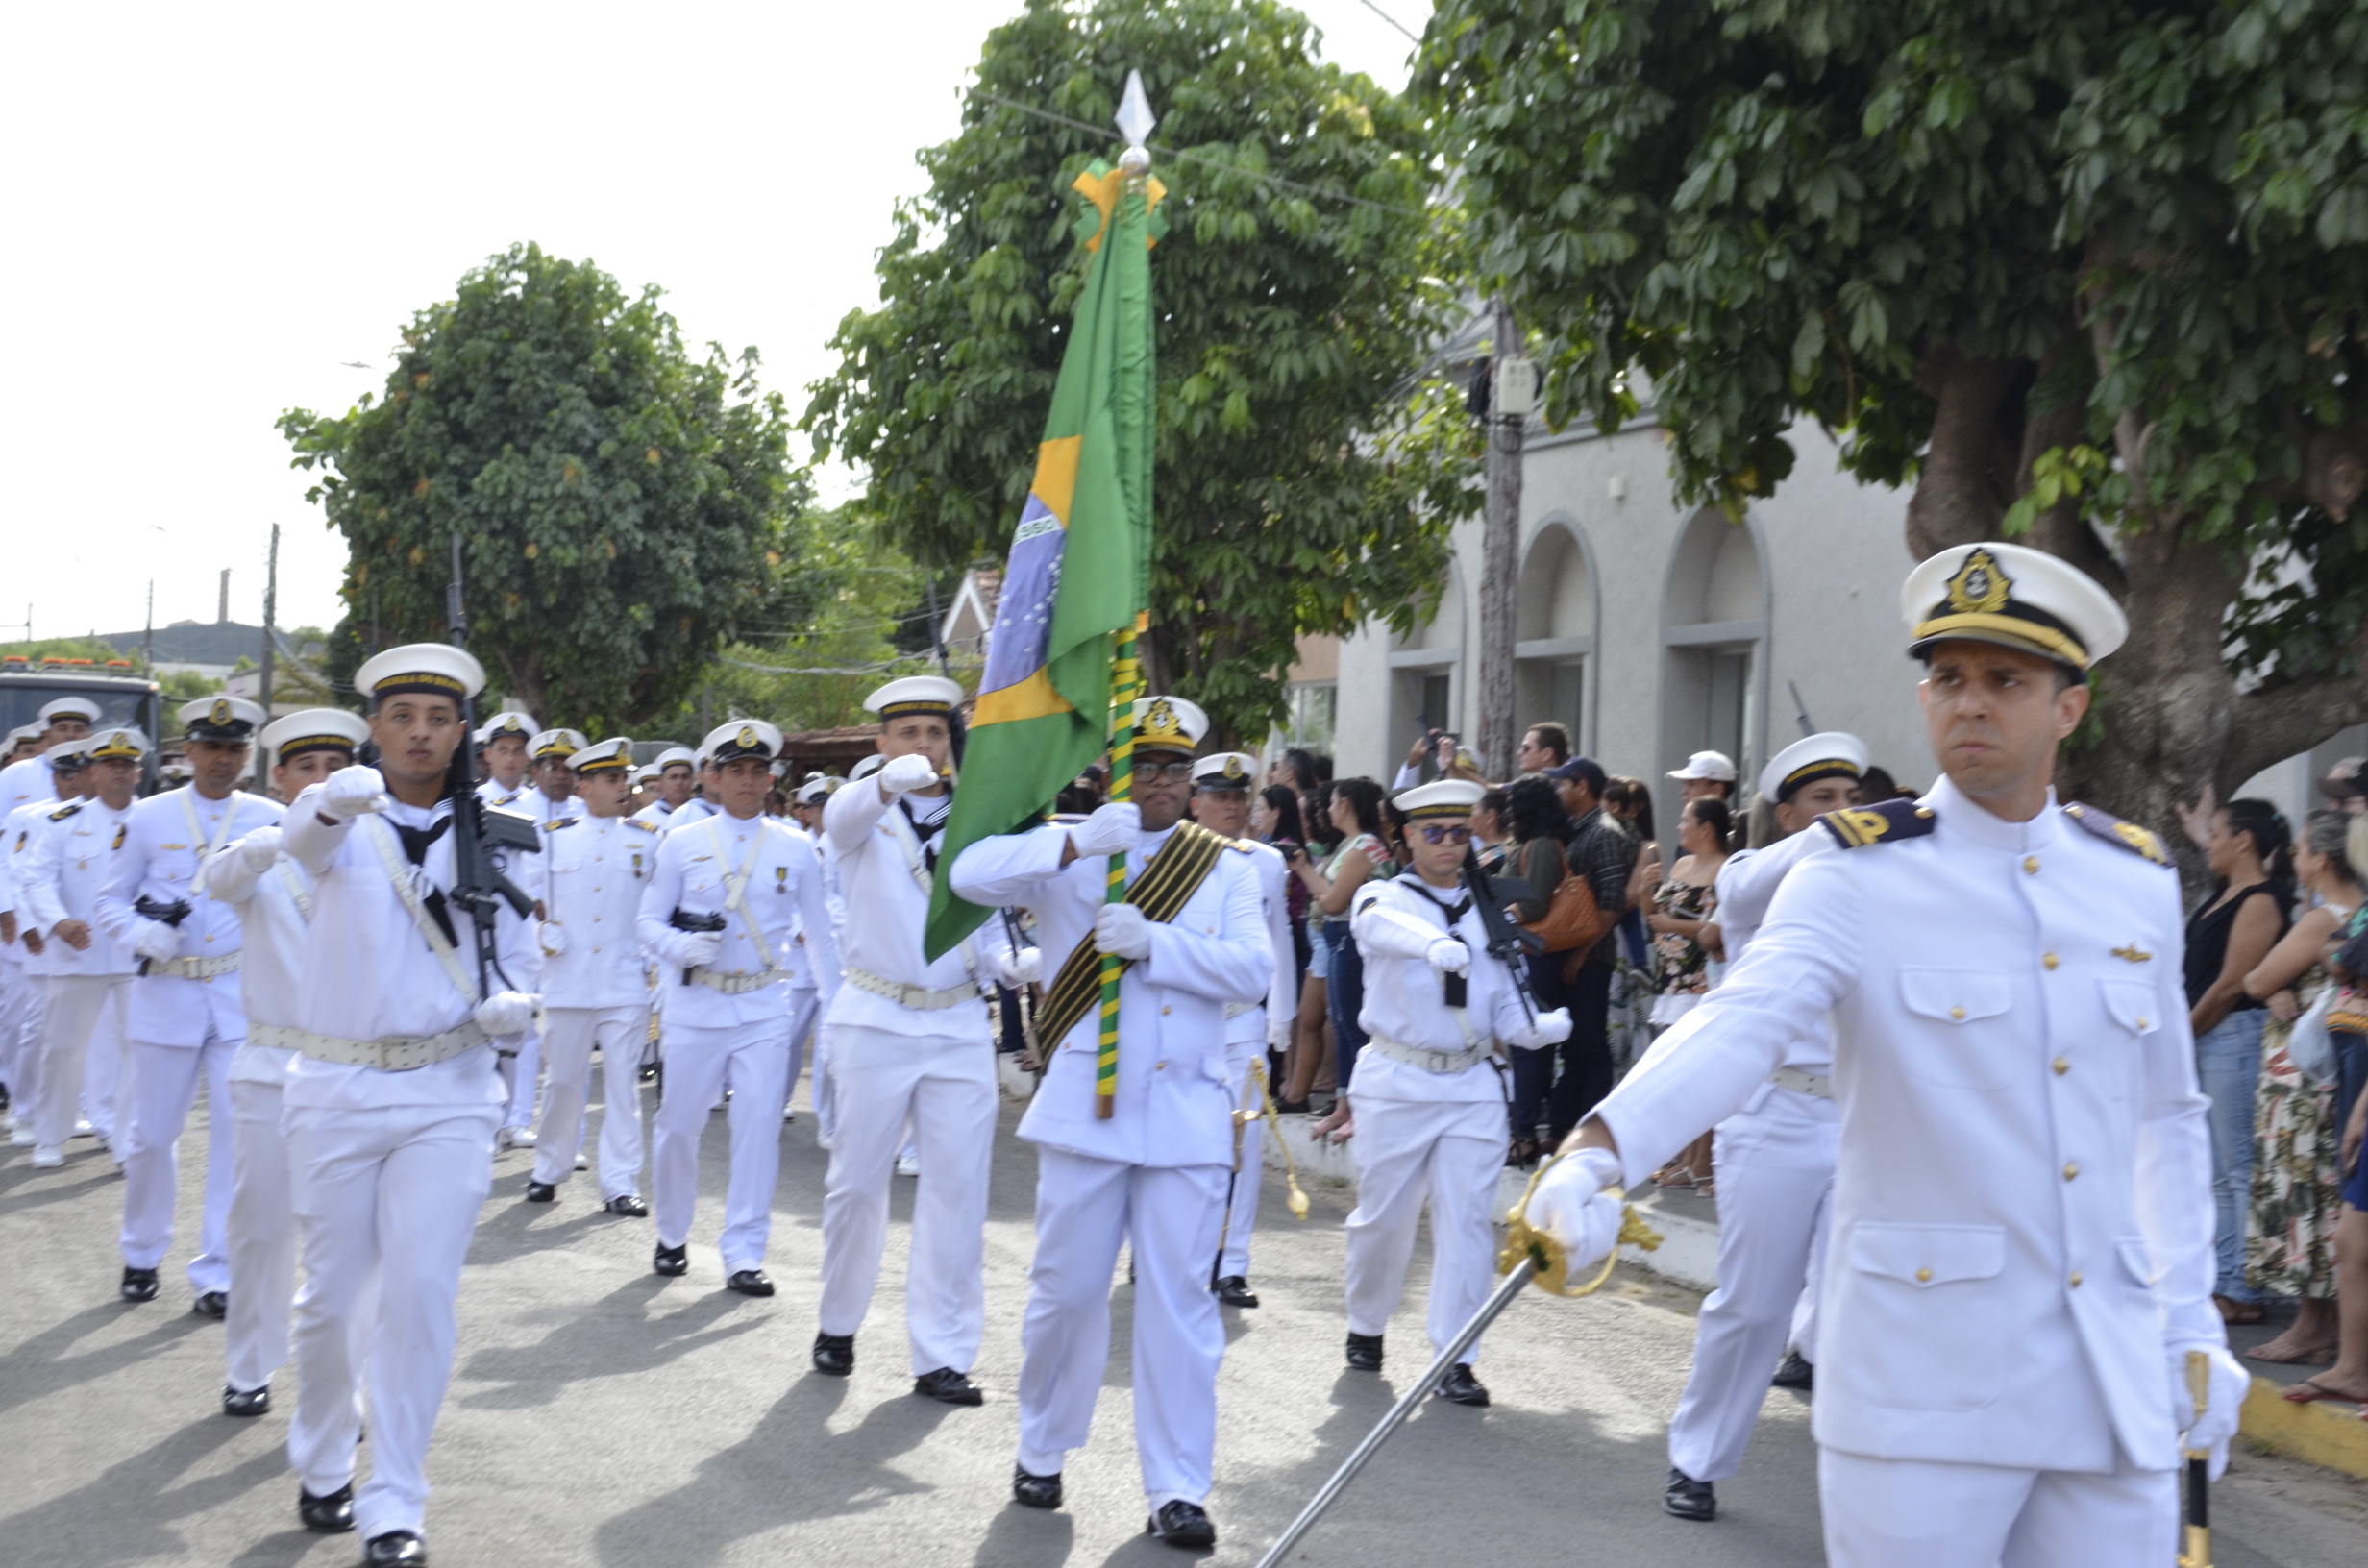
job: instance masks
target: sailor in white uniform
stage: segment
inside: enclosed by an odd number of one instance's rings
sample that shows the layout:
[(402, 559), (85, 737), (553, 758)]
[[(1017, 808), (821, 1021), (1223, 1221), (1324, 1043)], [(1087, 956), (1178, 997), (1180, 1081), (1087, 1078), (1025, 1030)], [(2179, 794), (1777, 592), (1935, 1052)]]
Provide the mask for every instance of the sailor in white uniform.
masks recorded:
[(599, 1148), (601, 1207), (617, 1215), (647, 1216), (650, 1208), (639, 1192), (643, 1147), (637, 1068), (649, 1019), (650, 991), (637, 925), (641, 897), (655, 870), (660, 834), (654, 826), (624, 816), (631, 767), (631, 741), (614, 737), (578, 750), (573, 759), (581, 816), (546, 823), (544, 848), (525, 882), (544, 908), (536, 932), (542, 957), (543, 1040), (550, 1079), (537, 1139), (537, 1160), (524, 1193), (528, 1202), (550, 1203), (571, 1173), (585, 1114), (594, 1049), (603, 1061), (604, 1108)]
[[(952, 866), (953, 891), (974, 905), (1023, 904), (1034, 911), (1044, 953), (1063, 956), (1039, 1021), (1054, 1048), (1019, 1132), (1039, 1148), (1035, 1253), (1024, 1327), (1015, 1501), (1036, 1508), (1059, 1507), (1066, 1454), (1085, 1444), (1109, 1355), (1111, 1279), (1122, 1241), (1135, 1263), (1132, 1383), (1139, 1460), (1153, 1531), (1173, 1546), (1202, 1548), (1216, 1540), (1207, 1508), (1216, 1437), (1216, 1379), (1227, 1340), (1207, 1273), (1222, 1225), (1234, 1131), (1223, 1029), (1223, 1006), (1267, 995), (1274, 964), (1251, 854), (1183, 820), (1195, 747), (1208, 726), (1204, 713), (1181, 698), (1152, 697), (1136, 703), (1131, 802), (1107, 804), (1077, 825), (1052, 824), (967, 845)], [(1100, 957), (1124, 960), (1111, 1096), (1098, 1107)], [(1110, 856), (1124, 856), (1127, 902), (1106, 902)]]
[(179, 1140), (201, 1083), (205, 1086), (209, 1119), (201, 1232), (187, 1273), (201, 1315), (223, 1317), (234, 1279), (224, 1238), (233, 1183), (231, 1066), (247, 1033), (240, 986), (241, 927), (236, 912), (208, 894), (209, 871), (230, 842), (281, 819), (279, 803), (236, 788), (249, 772), (254, 735), (267, 720), (262, 708), (242, 698), (199, 698), (179, 709), (192, 782), (137, 802), (95, 906), (98, 923), (137, 959), (139, 974), (123, 992), (126, 1037), (134, 1056), (134, 1102), (123, 1116), (119, 1150), (125, 1172), (121, 1294), (130, 1302), (154, 1299), (161, 1259), (170, 1247), (178, 1190)]
[[(1493, 1199), (1504, 1163), (1507, 1086), (1503, 1047), (1541, 1048), (1567, 1039), (1572, 1019), (1564, 1008), (1535, 1014), (1507, 963), (1487, 953), (1489, 935), (1462, 876), (1470, 841), (1469, 816), (1486, 792), (1479, 783), (1449, 779), (1408, 790), (1393, 797), (1405, 814), (1413, 869), (1394, 880), (1360, 887), (1351, 906), (1351, 930), (1365, 962), (1366, 989), (1359, 1022), (1369, 1035), (1357, 1073), (1357, 1207), (1346, 1221), (1347, 1366), (1364, 1372), (1381, 1369), (1386, 1322), (1398, 1306), (1423, 1204), (1428, 1198), (1434, 1249), (1428, 1325), (1433, 1350), (1443, 1350), (1492, 1292), (1494, 1270)], [(1477, 1344), (1436, 1385), (1437, 1396), (1461, 1404), (1486, 1407), (1491, 1397), (1472, 1372)]]
[(54, 797), (55, 792), (47, 754), (62, 743), (86, 739), (103, 716), (99, 705), (87, 697), (68, 696), (53, 699), (38, 709), (39, 749), (30, 757), (10, 763), (0, 771), (0, 814)]
[[(530, 758), (529, 784), (511, 799), (488, 803), (530, 820), (540, 828), (576, 818), (580, 811), (571, 758), (587, 744), (581, 733), (565, 727), (537, 732), (526, 743)], [(507, 1095), (504, 1120), (497, 1136), (496, 1148), (536, 1148), (536, 1115), (542, 1062), (543, 1036), (539, 1022), (529, 1026), (499, 1061)], [(539, 988), (540, 950), (530, 951), (527, 970), (516, 977), (520, 985)], [(573, 1160), (573, 1145), (563, 1152)]]
[[(1685, 1143), (1748, 1105), (1792, 1045), (1833, 1014), (1839, 1138), (1814, 1417), (1827, 1556), (1838, 1568), (1980, 1568), (2076, 1562), (2100, 1568), (2157, 1568), (2174, 1556), (2182, 1443), (2224, 1462), (2249, 1384), (2210, 1300), (2214, 1272), (2207, 1101), (2198, 1090), (2182, 975), (2183, 919), (2178, 879), (2155, 833), (2054, 795), (2056, 750), (2088, 711), (2087, 667), (2121, 644), (2128, 625), (2113, 599), (2074, 567), (2033, 549), (1994, 543), (1952, 548), (1916, 568), (1903, 593), (1929, 734), (1945, 777), (1920, 802), (1878, 802), (1823, 820), (1842, 852), (1813, 855), (1787, 875), (1749, 951), (1677, 1027), (1662, 1059), (1632, 1073), (1575, 1133), (1532, 1200), (1529, 1215), (1583, 1267), (1610, 1253), (1619, 1225), (1617, 1188), (1640, 1180)], [(2210, 1369), (2205, 1413), (2198, 1417), (2185, 1384), (2190, 1351)]]
[(475, 734), (475, 741), (488, 776), (477, 786), (478, 794), (489, 807), (524, 812), (522, 802), (530, 786), (527, 776), (530, 766), (530, 744), (541, 728), (531, 716), (520, 712), (505, 710), (483, 723)]
[(532, 818), (538, 825), (581, 815), (576, 796), (573, 757), (589, 744), (582, 732), (561, 727), (540, 731), (530, 740), (530, 786), (514, 804), (503, 808)]
[(972, 937), (932, 963), (924, 957), (924, 935), (953, 793), (947, 780), (952, 719), (963, 690), (950, 678), (923, 675), (890, 681), (864, 699), (881, 723), (876, 743), (885, 763), (870, 779), (830, 794), (823, 809), (826, 837), (846, 902), (845, 979), (826, 1017), (833, 1111), (824, 1213), (823, 1286), (812, 1360), (818, 1371), (844, 1377), (854, 1369), (856, 1334), (868, 1312), (885, 1245), (893, 1167), (908, 1125), (927, 1152), (914, 1202), (906, 1303), (910, 1360), (916, 1392), (950, 1404), (978, 1405), (982, 1396), (969, 1377), (984, 1329), (984, 1224), (999, 1098), (991, 1022), (980, 981), (996, 974), (1018, 974), (1007, 943)]
[(1257, 760), (1246, 753), (1225, 752), (1200, 758), (1195, 765), (1192, 816), (1203, 828), (1246, 845), (1257, 873), (1268, 936), (1274, 949), (1275, 980), (1267, 996), (1255, 1003), (1229, 1002), (1224, 1009), (1228, 1089), (1242, 1127), (1221, 1252), (1213, 1266), (1213, 1286), (1221, 1304), (1243, 1310), (1261, 1305), (1248, 1281), (1248, 1247), (1257, 1213), (1263, 1161), (1260, 1140), (1265, 1098), (1252, 1073), (1268, 1050), (1286, 1047), (1296, 1000), (1295, 957), (1289, 926), (1287, 889), (1289, 871), (1279, 852), (1248, 836), (1253, 786), (1258, 775)]
[[(1716, 1128), (1718, 1284), (1699, 1313), (1692, 1369), (1671, 1425), (1664, 1507), (1677, 1517), (1706, 1521), (1715, 1514), (1714, 1482), (1737, 1473), (1765, 1397), (1764, 1372), (1776, 1362), (1805, 1289), (1813, 1286), (1829, 1229), (1839, 1120), (1832, 1090), (1833, 1046), (1830, 1022), (1790, 1041), (1782, 1065), (1740, 1111)], [(1844, 732), (1809, 735), (1779, 752), (1762, 771), (1757, 786), (1784, 838), (1730, 856), (1717, 875), (1715, 922), (1725, 961), (1732, 967), (1749, 950), (1777, 890), (1790, 871), (1812, 856), (1839, 852), (1837, 839), (1815, 825), (1825, 814), (1853, 805), (1868, 758), (1862, 742)], [(1798, 1335), (1802, 1380), (1815, 1358), (1813, 1310)]]
[(796, 989), (819, 986), (826, 998), (838, 987), (839, 962), (821, 891), (819, 861), (805, 833), (763, 812), (782, 737), (775, 726), (752, 718), (720, 725), (703, 745), (721, 801), (717, 817), (666, 832), (638, 912), (640, 943), (660, 963), (667, 1090), (654, 1117), (652, 1167), (657, 1239), (653, 1267), (670, 1277), (688, 1272), (687, 1239), (698, 1195), (698, 1141), (729, 1076), (730, 1170), (720, 1246), (728, 1288), (756, 1297), (775, 1293), (763, 1265), (777, 1178), (781, 1107), (789, 1060), (790, 998)]
[[(52, 793), (37, 800), (0, 808), (0, 1082), (8, 1095), (7, 1110), (0, 1122), (13, 1147), (32, 1145), (32, 1087), (38, 1048), (39, 989), (24, 969), (31, 947), (19, 927), (15, 872), (23, 843), (30, 838), (36, 818), (63, 805), (55, 775), (45, 770), (39, 776)], [(41, 756), (44, 726), (37, 723), (12, 730), (0, 751), (0, 766)]]
[(712, 815), (711, 809), (695, 796), (703, 765), (699, 752), (678, 745), (661, 751), (652, 764), (659, 771), (655, 777), (660, 798), (635, 812), (635, 818), (662, 829), (674, 826), (678, 816), (684, 825)]
[[(276, 823), (252, 830), (207, 862), (207, 896), (236, 914), (241, 933), (240, 993), (247, 1028), (230, 1069), (234, 1171), (225, 1240), (234, 1282), (226, 1318), (227, 1379), (221, 1401), (226, 1415), (252, 1418), (270, 1409), (269, 1383), (287, 1360), (298, 1240), (288, 1149), (281, 1129), (284, 1088), (297, 1052), (286, 1042), (293, 1027), (311, 901), (309, 873), (282, 851), (283, 829)], [(370, 732), (364, 721), (345, 709), (316, 708), (293, 713), (265, 726), (258, 741), (279, 798), (289, 799), (351, 762)]]
[[(453, 754), (468, 743), (463, 705), (483, 686), (482, 667), (460, 648), (414, 643), (380, 652), (356, 671), (355, 688), (372, 703), (369, 726), (380, 763), (337, 770), (293, 800), (283, 822), (283, 850), (311, 877), (311, 906), (292, 1026), (283, 1038), (298, 1051), (284, 1086), (284, 1122), (305, 1276), (294, 1306), (298, 1400), (288, 1437), (289, 1461), (300, 1477), (299, 1521), (324, 1534), (360, 1529), (372, 1568), (425, 1562), (425, 1460), (453, 1363), (460, 1271), (492, 1174), (486, 1154), (504, 1099), (491, 1041), (525, 1027), (538, 1001), (503, 984), (530, 944), (525, 923), (497, 904), (499, 963), (481, 980), (469, 917), (453, 905)], [(371, 1476), (358, 1493), (352, 1485), (366, 1386)]]

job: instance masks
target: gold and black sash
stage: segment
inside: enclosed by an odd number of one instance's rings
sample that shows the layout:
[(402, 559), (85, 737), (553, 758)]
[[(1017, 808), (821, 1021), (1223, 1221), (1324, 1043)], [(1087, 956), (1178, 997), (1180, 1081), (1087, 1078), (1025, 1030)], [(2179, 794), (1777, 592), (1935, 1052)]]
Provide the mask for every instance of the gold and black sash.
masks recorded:
[[(1179, 822), (1172, 836), (1148, 862), (1126, 894), (1124, 901), (1140, 909), (1152, 921), (1169, 922), (1196, 892), (1231, 841), (1188, 821)], [(1101, 955), (1096, 951), (1090, 929), (1066, 958), (1049, 988), (1035, 1018), (1040, 1048), (1048, 1055), (1099, 998)]]

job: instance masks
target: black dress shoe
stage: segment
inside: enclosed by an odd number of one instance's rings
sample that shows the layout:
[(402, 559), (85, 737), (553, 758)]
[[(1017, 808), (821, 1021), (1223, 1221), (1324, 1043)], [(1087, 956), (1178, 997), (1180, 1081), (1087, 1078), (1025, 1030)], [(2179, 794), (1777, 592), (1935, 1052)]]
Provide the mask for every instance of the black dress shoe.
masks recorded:
[(1224, 1276), (1218, 1281), (1216, 1293), (1221, 1305), (1241, 1309), (1253, 1309), (1260, 1306), (1260, 1299), (1249, 1286), (1245, 1276)]
[(842, 1377), (851, 1375), (855, 1365), (854, 1336), (817, 1333), (812, 1349), (812, 1364), (817, 1371), (826, 1375)]
[(1186, 1549), (1204, 1549), (1214, 1546), (1217, 1534), (1205, 1509), (1198, 1505), (1176, 1499), (1162, 1505), (1147, 1522), (1147, 1531), (1172, 1546)]
[(305, 1529), (315, 1533), (342, 1533), (354, 1530), (353, 1490), (351, 1482), (331, 1493), (317, 1497), (299, 1487), (299, 1517)]
[(263, 1415), (270, 1409), (270, 1392), (267, 1384), (251, 1390), (241, 1390), (226, 1384), (221, 1397), (224, 1415), (235, 1417), (251, 1417)]
[(119, 1289), (122, 1300), (131, 1303), (143, 1303), (155, 1299), (160, 1290), (158, 1269), (126, 1266), (123, 1270)]
[(661, 1276), (681, 1276), (688, 1272), (687, 1244), (671, 1247), (661, 1244), (655, 1247), (654, 1257), (654, 1270)]
[(1680, 1470), (1671, 1468), (1665, 1489), (1664, 1500), (1665, 1510), (1676, 1518), (1708, 1522), (1715, 1516), (1714, 1489), (1713, 1482), (1693, 1481)]
[(429, 1559), (424, 1540), (413, 1531), (398, 1530), (373, 1537), (366, 1543), (363, 1562), (366, 1568), (424, 1568)]
[(226, 1291), (208, 1291), (197, 1295), (193, 1300), (192, 1311), (195, 1314), (218, 1320), (226, 1318), (228, 1300)]
[(748, 1296), (760, 1298), (771, 1297), (776, 1293), (774, 1283), (761, 1269), (747, 1269), (731, 1273), (726, 1282), (729, 1289)]
[(629, 1217), (647, 1217), (651, 1211), (646, 1199), (634, 1194), (624, 1194), (607, 1200), (603, 1206), (605, 1211), (613, 1214)]
[(1488, 1407), (1492, 1401), (1489, 1391), (1475, 1377), (1469, 1363), (1454, 1363), (1432, 1390), (1436, 1396), (1457, 1404), (1475, 1407)]
[(1771, 1386), (1811, 1392), (1813, 1386), (1813, 1365), (1796, 1351), (1788, 1354), (1771, 1380)]
[(916, 1380), (914, 1392), (951, 1405), (975, 1407), (983, 1404), (983, 1393), (966, 1374), (947, 1366), (919, 1376)]
[(1023, 1506), (1042, 1509), (1059, 1508), (1063, 1499), (1063, 1482), (1060, 1474), (1035, 1475), (1015, 1464), (1012, 1487), (1014, 1501)]
[(526, 1202), (542, 1204), (555, 1201), (556, 1193), (556, 1186), (552, 1184), (530, 1180), (526, 1184), (524, 1196)]
[(1368, 1372), (1378, 1372), (1383, 1364), (1383, 1336), (1361, 1335), (1352, 1331), (1346, 1335), (1346, 1364), (1349, 1369)]

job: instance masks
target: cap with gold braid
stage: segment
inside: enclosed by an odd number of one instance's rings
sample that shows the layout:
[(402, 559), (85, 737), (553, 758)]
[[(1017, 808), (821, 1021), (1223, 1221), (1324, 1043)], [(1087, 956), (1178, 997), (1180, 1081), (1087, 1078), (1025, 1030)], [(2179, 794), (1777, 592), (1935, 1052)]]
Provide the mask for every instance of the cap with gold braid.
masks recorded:
[(354, 681), (356, 692), (367, 695), (375, 704), (399, 694), (445, 695), (457, 704), (475, 697), (484, 688), (485, 675), (481, 662), (460, 648), (443, 642), (402, 645), (374, 656), (356, 672)]
[(69, 696), (56, 698), (42, 705), (37, 711), (37, 716), (44, 723), (60, 718), (78, 718), (91, 724), (96, 724), (103, 715), (99, 705), (87, 697)]
[(1759, 775), (1757, 785), (1760, 795), (1774, 802), (1783, 803), (1807, 785), (1828, 777), (1861, 778), (1870, 762), (1863, 742), (1845, 732), (1821, 732), (1791, 744), (1770, 760)]
[(633, 768), (630, 738), (615, 737), (583, 747), (576, 751), (569, 760), (576, 772), (581, 774), (627, 772)]
[(224, 743), (248, 742), (269, 720), (264, 710), (257, 703), (235, 697), (201, 698), (180, 706), (177, 715), (183, 725), (185, 740)]
[(311, 751), (337, 750), (352, 756), (369, 737), (366, 722), (345, 709), (314, 708), (293, 713), (271, 723), (262, 731), (259, 741), (268, 761), (276, 765), (284, 764), (295, 757)]
[(864, 699), (863, 707), (885, 721), (916, 715), (949, 716), (959, 706), (964, 693), (959, 684), (943, 676), (916, 675), (896, 679), (877, 688)]
[(1137, 699), (1133, 711), (1135, 751), (1155, 750), (1192, 755), (1210, 726), (1205, 711), (1187, 699), (1169, 696), (1155, 696)]
[(514, 736), (523, 742), (528, 741), (538, 731), (538, 725), (531, 716), (511, 709), (495, 715), (481, 726), (475, 738), (479, 744), (485, 744), (500, 736)]
[(709, 732), (701, 747), (702, 756), (718, 768), (740, 757), (756, 757), (769, 762), (780, 753), (783, 744), (781, 733), (776, 726), (762, 720), (742, 719), (730, 721)]
[(532, 737), (529, 744), (530, 756), (536, 761), (553, 760), (569, 761), (588, 745), (586, 737), (580, 731), (562, 727), (542, 731)]
[(1952, 639), (1983, 642), (2040, 654), (2082, 674), (2121, 646), (2128, 633), (2127, 618), (2109, 593), (2077, 567), (2042, 551), (2005, 543), (1989, 542), (1954, 547), (1928, 559), (1912, 570), (1902, 590), (1902, 612), (1912, 630), (1911, 656), (1925, 658), (1936, 644)]
[(1239, 752), (1222, 752), (1201, 758), (1193, 769), (1193, 783), (1196, 789), (1206, 792), (1238, 792), (1249, 790), (1256, 781), (1256, 760), (1247, 754)]
[(1485, 796), (1485, 787), (1477, 782), (1459, 779), (1443, 779), (1403, 791), (1393, 797), (1393, 802), (1411, 819), (1449, 817), (1467, 818)]
[(78, 744), (85, 754), (92, 763), (110, 760), (136, 760), (146, 755), (151, 747), (148, 739), (138, 730), (127, 727), (112, 727), (96, 730)]

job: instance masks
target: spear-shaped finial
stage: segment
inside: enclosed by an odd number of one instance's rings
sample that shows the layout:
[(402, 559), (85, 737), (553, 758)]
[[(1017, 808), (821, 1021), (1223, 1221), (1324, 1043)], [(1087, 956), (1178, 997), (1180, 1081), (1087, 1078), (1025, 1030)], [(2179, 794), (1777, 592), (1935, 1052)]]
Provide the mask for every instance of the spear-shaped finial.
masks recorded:
[(1147, 145), (1148, 136), (1157, 122), (1151, 110), (1139, 70), (1130, 69), (1121, 104), (1114, 117), (1116, 125), (1128, 143), (1120, 160), (1120, 167), (1129, 179), (1142, 179), (1150, 168), (1150, 155)]

